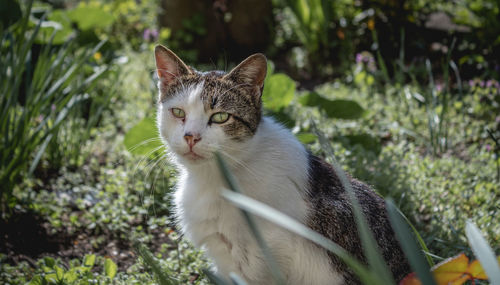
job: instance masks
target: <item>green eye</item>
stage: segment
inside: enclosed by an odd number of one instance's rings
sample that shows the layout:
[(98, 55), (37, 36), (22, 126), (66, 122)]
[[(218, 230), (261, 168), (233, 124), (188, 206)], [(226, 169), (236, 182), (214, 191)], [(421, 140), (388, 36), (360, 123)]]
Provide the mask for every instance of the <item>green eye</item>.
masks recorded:
[(182, 109), (176, 108), (172, 108), (171, 111), (174, 116), (174, 117), (179, 118), (185, 118), (185, 113)]
[(210, 122), (215, 123), (216, 123), (220, 124), (225, 122), (229, 119), (230, 115), (228, 113), (224, 112), (220, 112), (213, 114), (210, 119)]

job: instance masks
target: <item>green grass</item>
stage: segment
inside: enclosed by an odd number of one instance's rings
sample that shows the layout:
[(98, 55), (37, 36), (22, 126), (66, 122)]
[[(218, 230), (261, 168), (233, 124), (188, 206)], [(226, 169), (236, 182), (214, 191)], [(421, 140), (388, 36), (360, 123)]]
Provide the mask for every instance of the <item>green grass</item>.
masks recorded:
[[(312, 133), (310, 122), (311, 116), (330, 142), (334, 153), (340, 165), (354, 176), (373, 185), (378, 192), (387, 197), (391, 197), (420, 233), (435, 261), (452, 256), (463, 251), (473, 256), (465, 234), (465, 221), (470, 220), (480, 228), (497, 255), (500, 249), (500, 227), (498, 219), (499, 182), (496, 178), (496, 163), (493, 151), (487, 149), (484, 144), (493, 144), (485, 128), (496, 129), (489, 105), (484, 107), (477, 90), (464, 90), (464, 99), (450, 98), (448, 136), (449, 150), (435, 156), (429, 141), (426, 107), (413, 96), (423, 87), (410, 85), (401, 87), (388, 85), (380, 91), (364, 86), (353, 86), (341, 81), (323, 84), (315, 90), (325, 98), (354, 100), (366, 111), (362, 118), (346, 120), (325, 116), (324, 111), (312, 106), (302, 106), (299, 102), (302, 93), (296, 94), (291, 104), (282, 111), (295, 120), (294, 133)], [(28, 209), (48, 222), (53, 233), (85, 233), (89, 236), (92, 252), (106, 246), (109, 237), (131, 246), (136, 239), (150, 249), (156, 262), (183, 284), (193, 280), (194, 284), (209, 284), (203, 270), (211, 266), (196, 249), (171, 229), (174, 225), (171, 210), (171, 192), (176, 181), (176, 172), (169, 164), (130, 154), (123, 144), (124, 134), (143, 118), (154, 116), (155, 88), (151, 81), (153, 63), (150, 54), (125, 51), (130, 61), (123, 66), (123, 83), (116, 88), (121, 100), (114, 101), (113, 109), (104, 111), (100, 127), (94, 129), (92, 139), (81, 148), (90, 155), (77, 169), (62, 167), (49, 179), (32, 178), (23, 180), (12, 194)], [(25, 262), (10, 266), (3, 255), (0, 259), (0, 283), (23, 284), (44, 271), (43, 259), (36, 261), (35, 267)], [(156, 281), (140, 258), (125, 268), (120, 268), (113, 280), (116, 284), (152, 284)], [(380, 143), (380, 152), (375, 152), (366, 146), (346, 143), (347, 137), (361, 133), (368, 134)], [(105, 256), (99, 256), (92, 278), (106, 284), (111, 282), (102, 269)], [(65, 259), (55, 260), (65, 271), (77, 266), (83, 260), (82, 256), (69, 263)], [(306, 146), (317, 154), (326, 155), (318, 141), (314, 140)]]

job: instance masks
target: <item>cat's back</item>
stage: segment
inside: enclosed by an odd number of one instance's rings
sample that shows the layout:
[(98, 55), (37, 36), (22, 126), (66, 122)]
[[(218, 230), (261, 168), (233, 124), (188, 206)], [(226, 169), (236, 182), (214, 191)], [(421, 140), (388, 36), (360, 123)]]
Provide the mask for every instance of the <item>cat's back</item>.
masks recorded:
[[(309, 154), (309, 189), (308, 193), (311, 209), (308, 219), (308, 225), (314, 230), (330, 239), (344, 248), (357, 258), (364, 261), (362, 245), (358, 233), (350, 200), (346, 191), (342, 185), (332, 166), (316, 156)], [(384, 200), (367, 185), (355, 179), (349, 177), (353, 189), (384, 258), (389, 266), (397, 283), (410, 272), (410, 268), (396, 239), (387, 216)], [(349, 269), (334, 255), (329, 253), (333, 266), (345, 272), (344, 277), (347, 284), (356, 284), (360, 282)]]

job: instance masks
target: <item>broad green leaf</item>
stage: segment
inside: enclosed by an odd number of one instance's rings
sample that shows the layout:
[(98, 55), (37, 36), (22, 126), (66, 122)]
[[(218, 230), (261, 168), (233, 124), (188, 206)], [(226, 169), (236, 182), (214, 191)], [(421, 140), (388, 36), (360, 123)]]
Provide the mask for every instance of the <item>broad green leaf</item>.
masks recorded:
[(94, 254), (88, 254), (86, 255), (85, 255), (83, 263), (84, 266), (92, 268), (94, 266), (96, 258), (96, 255)]
[[(37, 36), (37, 42), (44, 44), (51, 43), (57, 45), (62, 44), (67, 41), (72, 34), (73, 30), (71, 26), (71, 21), (64, 10), (55, 10), (49, 14), (46, 21), (43, 21), (39, 34)], [(51, 42), (50, 40), (52, 36), (54, 36)]]
[(50, 268), (53, 268), (55, 265), (55, 260), (53, 258), (49, 257), (44, 257), (44, 259), (43, 259), (46, 266)]
[(106, 11), (99, 7), (94, 7), (83, 5), (81, 5), (76, 8), (72, 10), (68, 13), (69, 18), (76, 23), (81, 30), (86, 30), (98, 28), (105, 28), (109, 26), (114, 22), (114, 18), (112, 14)]
[(330, 100), (323, 97), (315, 92), (310, 92), (298, 100), (303, 105), (307, 106), (318, 107), (325, 111), (326, 115), (331, 118), (348, 119), (356, 119), (362, 117), (365, 111), (357, 102), (350, 100), (338, 99), (334, 100)]
[(375, 137), (368, 134), (357, 134), (353, 135), (348, 135), (344, 137), (348, 140), (348, 145), (358, 145), (362, 146), (365, 150), (368, 150), (374, 152), (375, 154), (379, 154), (381, 150), (381, 145), (379, 139)]
[(315, 142), (317, 137), (313, 134), (309, 132), (300, 132), (295, 135), (298, 140), (304, 144), (309, 144)]
[(430, 272), (430, 268), (423, 254), (421, 249), (417, 244), (407, 224), (394, 204), (392, 200), (386, 200), (386, 206), (389, 219), (400, 245), (412, 268), (419, 276), (420, 280), (424, 280), (424, 283), (431, 285), (436, 284), (435, 280)]
[(40, 275), (35, 275), (37, 276), (34, 276), (32, 280), (27, 284), (29, 285), (42, 285), (44, 284), (44, 280), (43, 279)]
[(127, 132), (124, 139), (124, 143), (128, 151), (133, 154), (140, 155), (152, 155), (159, 149), (163, 146), (159, 137), (157, 128), (155, 122), (155, 118), (145, 118), (138, 123)]
[(60, 267), (56, 265), (57, 266), (54, 266), (55, 271), (56, 275), (56, 278), (58, 281), (63, 280), (64, 276), (64, 270)]
[(262, 98), (264, 105), (266, 108), (276, 112), (285, 107), (288, 106), (293, 99), (295, 92), (296, 88), (296, 84), (291, 78), (284, 74), (278, 73), (270, 76), (266, 79)]
[(105, 275), (112, 279), (114, 278), (117, 272), (117, 265), (109, 258), (105, 258), (104, 267), (104, 271)]
[(76, 268), (71, 268), (70, 270), (65, 273), (64, 274), (64, 279), (67, 283), (71, 283), (70, 284), (78, 279), (78, 275), (75, 269)]

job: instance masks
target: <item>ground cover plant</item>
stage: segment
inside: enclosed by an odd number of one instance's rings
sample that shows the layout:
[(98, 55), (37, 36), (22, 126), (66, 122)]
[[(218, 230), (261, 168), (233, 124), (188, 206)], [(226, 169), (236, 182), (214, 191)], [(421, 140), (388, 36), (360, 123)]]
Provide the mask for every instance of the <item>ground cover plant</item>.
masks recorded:
[[(210, 263), (177, 232), (171, 209), (171, 196), (178, 175), (167, 159), (154, 130), (156, 95), (152, 51), (155, 41), (181, 48), (188, 41), (175, 33), (174, 27), (156, 27), (157, 1), (92, 1), (66, 4), (55, 1), (27, 3), (7, 0), (0, 10), (14, 11), (2, 18), (0, 51), (0, 126), (2, 133), (0, 140), (2, 213), (0, 228), (0, 284), (210, 284), (216, 277), (209, 273)], [(495, 1), (458, 1), (440, 5), (429, 1), (403, 2), (405, 30), (396, 29), (387, 19), (395, 19), (384, 1), (273, 1), (274, 41), (265, 52), (269, 55), (270, 65), (263, 98), (266, 113), (285, 124), (314, 153), (336, 160), (341, 168), (371, 185), (384, 197), (392, 199), (395, 211), (400, 210), (416, 230), (407, 229), (410, 236), (422, 238), (416, 246), (428, 268), (452, 257), (466, 265), (486, 256), (475, 245), (488, 243), (496, 257), (500, 254), (500, 92), (498, 62), (493, 56), (498, 49), (498, 39), (494, 38), (499, 11)], [(454, 24), (469, 27), (473, 32), (445, 31), (439, 42), (432, 32), (423, 30), (426, 15), (443, 11), (450, 15)], [(214, 57), (214, 63), (197, 61), (195, 48), (188, 46), (191, 59), (189, 63), (201, 69), (230, 69), (231, 64)], [(198, 18), (186, 24), (183, 36), (200, 37)], [(457, 278), (477, 276), (464, 269)], [(419, 27), (419, 37), (411, 37), (412, 27)], [(395, 46), (386, 46), (389, 30)], [(476, 226), (487, 242), (479, 241)], [(487, 284), (491, 281), (475, 279), (476, 284)], [(245, 198), (225, 193), (236, 201)], [(81, 13), (94, 16), (81, 18)], [(259, 214), (259, 206), (251, 213)]]

